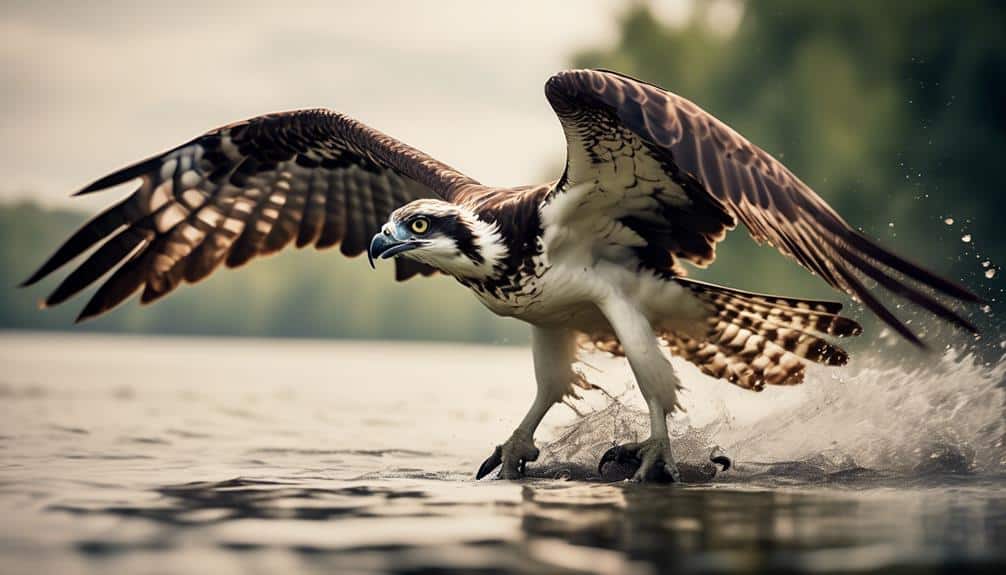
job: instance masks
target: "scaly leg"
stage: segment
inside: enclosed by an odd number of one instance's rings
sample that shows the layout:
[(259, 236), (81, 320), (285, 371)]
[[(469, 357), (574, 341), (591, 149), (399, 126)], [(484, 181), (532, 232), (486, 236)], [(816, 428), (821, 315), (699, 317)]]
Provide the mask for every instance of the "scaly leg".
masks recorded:
[(576, 344), (574, 332), (564, 329), (548, 329), (535, 326), (532, 333), (532, 344), (537, 391), (531, 408), (508, 440), (495, 448), (494, 452), (482, 463), (476, 475), (479, 480), (501, 465), (500, 479), (517, 479), (523, 476), (526, 463), (537, 459), (539, 452), (533, 441), (534, 432), (551, 407), (572, 391), (573, 384), (578, 378), (571, 367), (576, 357)]
[(618, 295), (614, 295), (601, 302), (599, 306), (614, 330), (624, 351), (649, 410), (651, 429), (650, 438), (640, 443), (633, 443), (614, 447), (602, 456), (599, 466), (599, 472), (603, 471), (603, 466), (611, 460), (639, 467), (632, 478), (637, 481), (669, 481), (680, 482), (680, 475), (671, 452), (665, 416), (677, 407), (677, 393), (680, 383), (669, 361), (660, 350), (657, 339), (648, 320), (630, 301)]

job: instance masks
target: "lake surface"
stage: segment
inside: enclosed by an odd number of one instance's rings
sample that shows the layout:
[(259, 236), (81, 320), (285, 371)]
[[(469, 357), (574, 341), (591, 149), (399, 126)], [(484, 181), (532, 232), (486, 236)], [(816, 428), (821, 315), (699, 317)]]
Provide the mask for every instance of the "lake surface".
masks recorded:
[(754, 394), (704, 377), (681, 363), (688, 415), (674, 419), (672, 444), (691, 469), (701, 471), (714, 445), (733, 457), (735, 468), (685, 486), (639, 485), (600, 478), (592, 471), (601, 453), (614, 442), (646, 435), (646, 424), (625, 366), (614, 358), (590, 357), (584, 372), (616, 399), (594, 391), (574, 407), (556, 406), (537, 436), (543, 453), (524, 481), (473, 480), (476, 467), (512, 430), (531, 401), (534, 387), (528, 349), (391, 343), (67, 335), (0, 332), (0, 573), (328, 572), (635, 573), (772, 569), (781, 571), (974, 570), (1001, 572), (1006, 565), (1006, 462), (1002, 361), (987, 365), (953, 354), (912, 362), (909, 371), (867, 356), (840, 370), (812, 370), (806, 385)]

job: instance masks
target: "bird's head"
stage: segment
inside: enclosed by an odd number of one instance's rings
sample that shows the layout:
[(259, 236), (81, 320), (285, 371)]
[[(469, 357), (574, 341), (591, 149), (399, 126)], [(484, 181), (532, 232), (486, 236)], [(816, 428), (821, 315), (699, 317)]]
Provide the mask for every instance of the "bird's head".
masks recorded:
[(394, 211), (389, 220), (372, 239), (368, 253), (372, 267), (375, 259), (384, 259), (401, 256), (408, 257), (460, 278), (482, 279), (493, 276), (498, 272), (497, 265), (507, 254), (507, 248), (503, 242), (497, 225), (480, 219), (472, 210), (456, 204), (434, 199), (423, 199), (414, 201)]

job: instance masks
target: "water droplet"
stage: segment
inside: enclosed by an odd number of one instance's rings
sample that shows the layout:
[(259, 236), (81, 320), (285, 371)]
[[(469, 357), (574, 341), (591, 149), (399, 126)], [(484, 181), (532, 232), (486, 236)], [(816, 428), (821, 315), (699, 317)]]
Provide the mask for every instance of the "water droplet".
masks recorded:
[(894, 222), (889, 222), (888, 225), (889, 228), (894, 228), (895, 225)]
[(965, 243), (970, 243), (972, 239), (972, 238), (971, 234), (966, 234), (961, 237), (961, 241)]
[(954, 218), (950, 217), (946, 217), (948, 218), (945, 218), (944, 223), (947, 225), (952, 225), (954, 222)]
[(986, 261), (982, 261), (981, 264), (983, 268), (988, 268), (990, 264), (990, 261), (988, 260), (984, 260)]
[(989, 269), (985, 271), (985, 277), (989, 279), (995, 278), (996, 272), (995, 268), (989, 268)]

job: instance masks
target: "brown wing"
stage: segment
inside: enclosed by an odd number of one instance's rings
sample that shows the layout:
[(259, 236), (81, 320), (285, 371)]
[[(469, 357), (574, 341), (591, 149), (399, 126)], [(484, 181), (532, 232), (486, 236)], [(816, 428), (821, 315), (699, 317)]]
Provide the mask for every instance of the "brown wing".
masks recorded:
[[(366, 251), (369, 240), (394, 209), (413, 200), (438, 196), (448, 201), (478, 183), (417, 150), (349, 118), (327, 110), (306, 110), (262, 116), (217, 129), (178, 147), (108, 175), (77, 193), (87, 194), (139, 178), (142, 184), (133, 194), (86, 223), (53, 254), (23, 285), (33, 284), (98, 243), (102, 244), (47, 297), (46, 305), (58, 305), (116, 268), (81, 312), (78, 321), (106, 312), (143, 287), (142, 302), (154, 301), (176, 288), (182, 281), (195, 282), (205, 278), (222, 263), (235, 268), (257, 256), (275, 252), (292, 243), (325, 248), (341, 244), (341, 253), (353, 257)], [(396, 277), (402, 280), (417, 274), (429, 275), (433, 269), (401, 258), (396, 261)]]
[[(869, 277), (887, 289), (964, 328), (975, 331), (974, 325), (918, 287), (923, 286), (965, 301), (979, 300), (972, 292), (888, 251), (848, 225), (831, 207), (781, 163), (692, 102), (659, 88), (617, 73), (594, 70), (575, 70), (556, 74), (546, 83), (546, 94), (563, 124), (570, 150), (566, 178), (573, 180), (593, 163), (606, 160), (592, 152), (600, 143), (610, 148), (612, 130), (601, 122), (601, 132), (591, 124), (601, 118), (643, 141), (648, 153), (657, 157), (683, 187), (694, 179), (719, 206), (745, 224), (755, 241), (769, 243), (829, 283), (862, 302), (900, 334), (919, 346), (921, 341), (864, 286), (862, 276)], [(721, 236), (706, 234), (707, 241), (693, 248), (694, 254), (676, 254), (695, 261), (705, 259)]]

